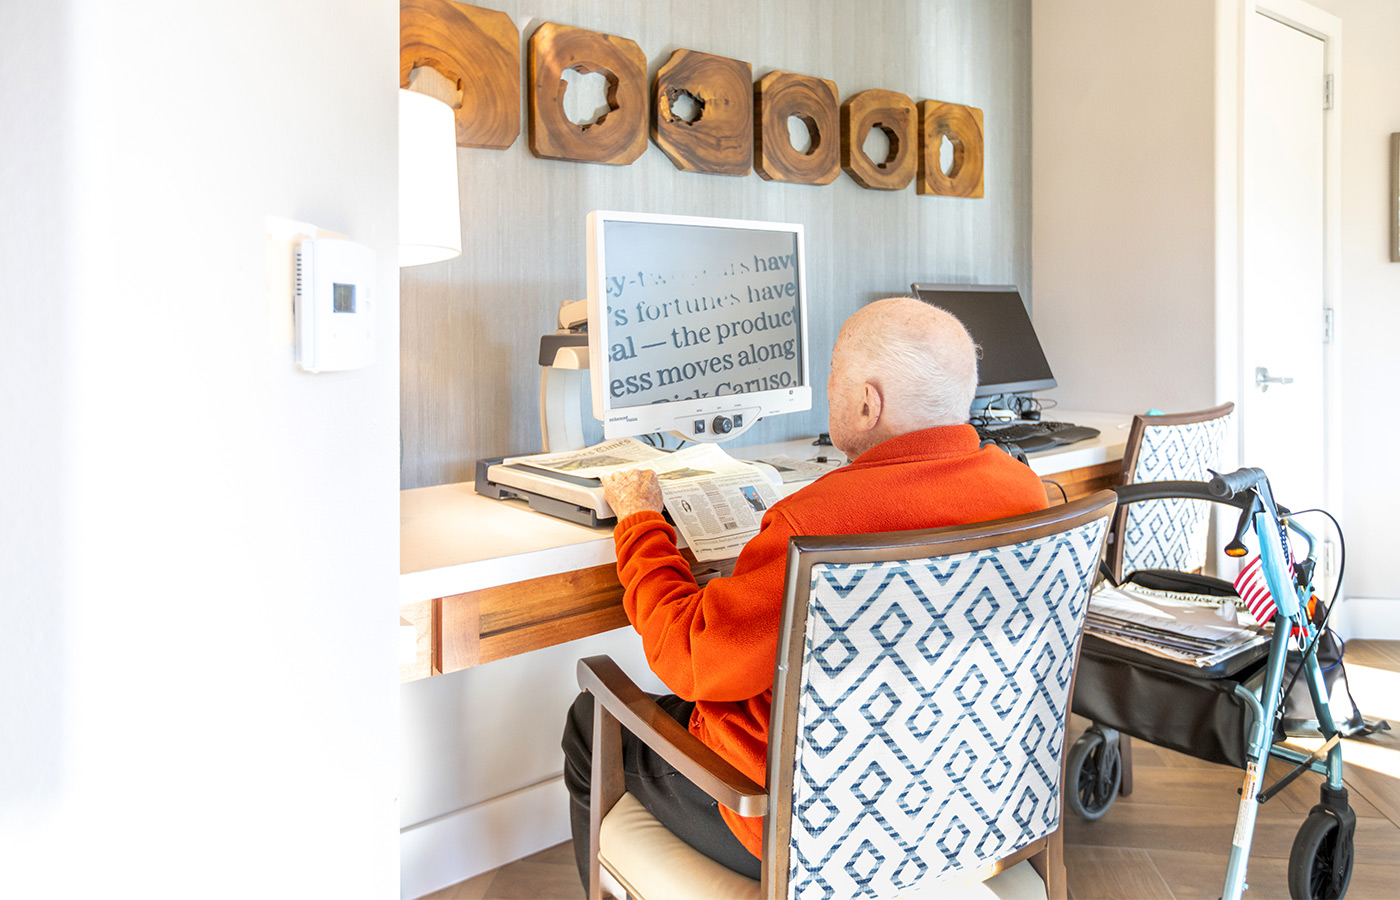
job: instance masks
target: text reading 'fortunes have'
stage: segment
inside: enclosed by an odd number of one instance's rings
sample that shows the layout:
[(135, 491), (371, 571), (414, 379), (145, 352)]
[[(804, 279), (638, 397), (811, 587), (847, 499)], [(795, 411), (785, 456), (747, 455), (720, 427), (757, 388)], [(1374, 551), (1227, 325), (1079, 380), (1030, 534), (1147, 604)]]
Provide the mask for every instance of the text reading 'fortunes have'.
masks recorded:
[(607, 386), (615, 405), (629, 406), (796, 387), (802, 379), (797, 264), (792, 234), (754, 232), (748, 242), (761, 241), (784, 246), (785, 252), (755, 253), (750, 249), (720, 265), (687, 271), (683, 265), (660, 266), (654, 257), (647, 267), (608, 272), (605, 285), (608, 301), (610, 378)]

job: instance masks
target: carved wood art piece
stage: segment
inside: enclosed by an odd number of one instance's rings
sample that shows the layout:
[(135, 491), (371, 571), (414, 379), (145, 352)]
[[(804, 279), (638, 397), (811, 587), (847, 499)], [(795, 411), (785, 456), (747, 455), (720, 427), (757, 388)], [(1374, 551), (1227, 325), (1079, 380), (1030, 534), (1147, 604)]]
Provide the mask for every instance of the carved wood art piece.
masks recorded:
[[(753, 109), (752, 66), (747, 62), (679, 48), (658, 71), (653, 84), (650, 131), (652, 139), (678, 169), (711, 174), (744, 176), (749, 173), (753, 156)], [(694, 113), (687, 117), (674, 110), (680, 101), (688, 101)]]
[[(918, 165), (918, 108), (907, 95), (893, 91), (876, 89), (861, 92), (849, 98), (841, 107), (841, 164), (844, 171), (863, 188), (880, 190), (904, 190), (913, 179)], [(873, 160), (863, 149), (871, 130), (878, 127), (885, 132), (889, 141), (889, 157), (880, 161)]]
[(428, 66), (456, 85), (462, 99), (454, 111), (458, 147), (501, 149), (510, 147), (520, 134), (520, 33), (507, 13), (445, 0), (400, 0), (400, 86), (408, 87), (413, 69)]
[[(755, 168), (765, 180), (810, 184), (830, 184), (840, 173), (839, 107), (837, 85), (828, 80), (776, 70), (766, 75), (754, 85), (755, 116), (754, 120)], [(788, 128), (789, 117), (797, 117), (805, 123), (811, 136), (810, 146), (805, 153), (793, 147)]]
[[(919, 170), (916, 188), (918, 194), (979, 198), (984, 197), (984, 142), (982, 109), (930, 100), (919, 103), (920, 129)], [(954, 149), (951, 170), (945, 173), (940, 163), (941, 142), (945, 136)]]
[[(529, 40), (529, 142), (532, 153), (541, 158), (620, 165), (631, 164), (647, 147), (647, 59), (636, 43), (629, 39), (553, 23), (543, 23)], [(563, 103), (567, 86), (563, 73), (571, 69), (583, 74), (599, 73), (606, 81), (609, 111), (591, 124), (577, 125), (568, 118)]]

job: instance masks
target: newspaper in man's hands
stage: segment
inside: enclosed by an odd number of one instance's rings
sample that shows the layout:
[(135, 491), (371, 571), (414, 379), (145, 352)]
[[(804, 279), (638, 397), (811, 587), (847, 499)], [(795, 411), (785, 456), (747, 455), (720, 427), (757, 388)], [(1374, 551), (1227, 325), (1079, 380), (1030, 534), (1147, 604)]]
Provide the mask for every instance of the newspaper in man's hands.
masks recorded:
[(747, 462), (736, 460), (715, 444), (696, 444), (679, 451), (666, 452), (650, 446), (632, 437), (602, 443), (581, 450), (506, 459), (506, 463), (521, 464), (583, 478), (598, 478), (627, 469), (650, 469), (656, 472), (668, 513), (698, 561), (733, 558), (757, 532), (764, 512), (779, 499), (776, 490), (759, 470)]

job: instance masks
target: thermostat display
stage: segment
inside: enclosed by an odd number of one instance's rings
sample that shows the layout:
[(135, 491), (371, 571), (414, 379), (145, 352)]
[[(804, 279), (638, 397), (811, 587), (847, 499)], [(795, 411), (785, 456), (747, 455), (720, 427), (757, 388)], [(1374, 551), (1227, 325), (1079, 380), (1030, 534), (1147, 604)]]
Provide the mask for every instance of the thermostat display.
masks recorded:
[(356, 293), (355, 285), (335, 283), (333, 287), (333, 311), (337, 313), (356, 313), (355, 297)]
[(367, 247), (344, 239), (312, 238), (301, 241), (297, 250), (294, 312), (296, 328), (296, 361), (305, 371), (316, 372), (356, 369), (372, 364), (374, 355), (374, 312), (371, 288), (374, 272), (374, 252)]

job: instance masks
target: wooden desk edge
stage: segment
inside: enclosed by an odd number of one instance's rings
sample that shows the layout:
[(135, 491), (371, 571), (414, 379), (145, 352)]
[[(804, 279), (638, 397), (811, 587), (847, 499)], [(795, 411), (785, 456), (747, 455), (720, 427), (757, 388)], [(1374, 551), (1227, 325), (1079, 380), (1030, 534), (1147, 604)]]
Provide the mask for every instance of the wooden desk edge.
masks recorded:
[[(413, 628), (413, 659), (401, 662), (401, 683), (453, 672), (619, 628), (629, 625), (622, 603), (623, 592), (614, 565), (610, 563), (402, 605), (400, 609), (401, 629)], [(1119, 483), (1121, 462), (1116, 460), (1041, 477), (1051, 504), (1064, 502)], [(688, 550), (683, 550), (699, 582), (732, 572), (735, 559), (698, 564)]]
[[(607, 564), (471, 591), (401, 607), (401, 619), (415, 622), (418, 638), (414, 663), (401, 665), (401, 682), (460, 670), (620, 628), (629, 626), (615, 564)], [(687, 549), (683, 551), (698, 582), (733, 573), (734, 559), (698, 563)]]

